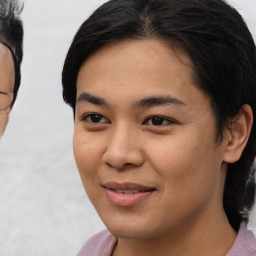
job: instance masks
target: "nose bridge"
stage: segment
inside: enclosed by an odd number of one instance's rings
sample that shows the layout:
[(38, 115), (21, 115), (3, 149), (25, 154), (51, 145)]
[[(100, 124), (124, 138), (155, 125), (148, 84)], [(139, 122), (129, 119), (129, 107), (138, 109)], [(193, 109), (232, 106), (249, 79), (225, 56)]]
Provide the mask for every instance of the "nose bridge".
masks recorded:
[(139, 166), (144, 162), (144, 158), (140, 144), (138, 141), (138, 137), (139, 135), (135, 128), (131, 126), (126, 123), (122, 123), (115, 125), (110, 134), (108, 145), (106, 150), (103, 155), (103, 161), (107, 164), (117, 169), (121, 169), (128, 165)]

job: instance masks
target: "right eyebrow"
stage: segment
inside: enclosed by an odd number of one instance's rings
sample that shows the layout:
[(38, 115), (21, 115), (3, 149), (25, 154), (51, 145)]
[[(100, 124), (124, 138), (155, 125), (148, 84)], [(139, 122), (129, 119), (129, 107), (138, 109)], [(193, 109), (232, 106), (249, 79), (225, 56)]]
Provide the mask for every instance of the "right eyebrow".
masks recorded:
[(101, 106), (106, 106), (110, 105), (106, 102), (106, 100), (97, 96), (95, 96), (86, 92), (84, 92), (80, 94), (77, 100), (77, 103), (83, 102), (83, 101), (92, 103), (93, 104)]

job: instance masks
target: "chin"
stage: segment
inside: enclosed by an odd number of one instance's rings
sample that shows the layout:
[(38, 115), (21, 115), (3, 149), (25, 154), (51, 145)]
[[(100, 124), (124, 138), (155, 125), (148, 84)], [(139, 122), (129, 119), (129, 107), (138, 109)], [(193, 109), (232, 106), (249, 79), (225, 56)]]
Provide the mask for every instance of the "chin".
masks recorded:
[(146, 239), (151, 237), (145, 229), (145, 226), (143, 230), (141, 230), (137, 228), (131, 228), (127, 229), (115, 227), (111, 227), (107, 229), (116, 237), (127, 239), (132, 239), (141, 240)]
[(112, 218), (112, 221), (106, 221), (105, 224), (107, 228), (114, 236), (122, 238), (139, 240), (148, 239), (152, 238), (153, 234), (155, 234), (155, 228), (152, 224), (152, 220), (151, 223), (147, 222), (144, 218), (142, 221), (137, 220), (131, 221), (133, 220), (128, 220), (125, 218), (122, 220), (117, 221), (115, 218)]

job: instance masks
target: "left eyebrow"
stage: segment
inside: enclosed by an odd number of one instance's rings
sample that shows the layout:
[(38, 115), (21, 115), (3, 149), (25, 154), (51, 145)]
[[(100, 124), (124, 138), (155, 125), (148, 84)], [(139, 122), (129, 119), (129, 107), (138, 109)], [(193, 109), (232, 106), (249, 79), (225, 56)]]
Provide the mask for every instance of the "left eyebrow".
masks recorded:
[(142, 99), (134, 103), (133, 106), (135, 108), (139, 108), (152, 107), (162, 105), (171, 105), (182, 106), (187, 107), (187, 105), (182, 101), (174, 97), (168, 96), (158, 96), (154, 97), (150, 97)]
[(0, 91), (0, 95), (1, 94), (7, 95), (7, 93)]

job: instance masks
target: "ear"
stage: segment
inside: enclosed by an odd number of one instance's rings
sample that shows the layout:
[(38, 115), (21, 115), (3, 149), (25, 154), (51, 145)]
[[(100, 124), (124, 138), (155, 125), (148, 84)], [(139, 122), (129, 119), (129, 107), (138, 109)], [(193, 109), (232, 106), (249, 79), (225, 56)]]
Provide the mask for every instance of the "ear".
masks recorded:
[(230, 130), (227, 131), (227, 144), (225, 152), (223, 161), (229, 163), (233, 163), (239, 160), (244, 149), (247, 143), (251, 130), (253, 122), (253, 113), (251, 108), (248, 104), (244, 104), (241, 108), (239, 112), (236, 116), (232, 121), (232, 125)]

